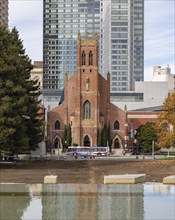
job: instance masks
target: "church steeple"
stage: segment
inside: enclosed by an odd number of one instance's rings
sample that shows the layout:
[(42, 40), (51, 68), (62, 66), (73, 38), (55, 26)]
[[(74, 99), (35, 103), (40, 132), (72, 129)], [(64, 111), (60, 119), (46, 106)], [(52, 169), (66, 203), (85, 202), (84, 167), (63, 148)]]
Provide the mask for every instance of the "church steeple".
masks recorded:
[(90, 33), (86, 32), (86, 35), (85, 39), (81, 39), (81, 37), (80, 33), (78, 33), (77, 50), (77, 69), (81, 69), (82, 71), (87, 73), (92, 71), (92, 69), (98, 69), (98, 38), (97, 33), (94, 33), (94, 38), (92, 39), (89, 38), (89, 34)]

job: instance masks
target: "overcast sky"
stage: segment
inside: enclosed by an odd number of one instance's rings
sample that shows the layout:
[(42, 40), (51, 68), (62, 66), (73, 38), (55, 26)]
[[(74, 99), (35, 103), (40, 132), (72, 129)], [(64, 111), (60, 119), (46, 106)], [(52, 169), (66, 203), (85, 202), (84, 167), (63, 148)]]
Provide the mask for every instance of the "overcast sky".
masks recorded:
[[(152, 78), (152, 67), (157, 66), (166, 67), (168, 63), (173, 73), (175, 73), (175, 8), (175, 0), (145, 0), (145, 19), (144, 52), (145, 50), (144, 57), (145, 62), (144, 77), (146, 81), (153, 79)], [(19, 32), (20, 37), (23, 41), (24, 46), (28, 55), (33, 61), (38, 60), (42, 60), (42, 38), (43, 40), (42, 31), (42, 20), (43, 13), (42, 15), (43, 0), (9, 0), (9, 25), (10, 29), (15, 26)]]

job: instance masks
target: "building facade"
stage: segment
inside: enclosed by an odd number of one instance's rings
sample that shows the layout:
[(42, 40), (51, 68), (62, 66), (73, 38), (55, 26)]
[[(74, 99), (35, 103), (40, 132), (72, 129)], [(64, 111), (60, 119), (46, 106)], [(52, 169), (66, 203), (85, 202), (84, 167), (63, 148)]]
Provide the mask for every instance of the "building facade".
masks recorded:
[(125, 97), (124, 95), (118, 93), (117, 96), (111, 96), (111, 102), (123, 110), (126, 104), (129, 111), (132, 110), (139, 110), (143, 111), (143, 109), (151, 109), (159, 107), (160, 108), (163, 104), (163, 103), (170, 93), (174, 92), (175, 90), (175, 75), (171, 73), (171, 69), (168, 64), (165, 68), (161, 68), (161, 66), (154, 66), (153, 69), (153, 76), (151, 81), (137, 82), (135, 82), (135, 89), (133, 92), (125, 93)]
[(170, 93), (175, 91), (175, 74), (173, 74), (171, 73), (171, 69), (168, 64), (165, 68), (163, 68), (160, 66), (154, 66), (153, 69), (153, 77), (152, 81), (159, 82), (167, 82), (168, 84), (168, 92)]
[(33, 70), (32, 68), (31, 72), (30, 76), (31, 74), (31, 79), (34, 80), (38, 80), (39, 89), (42, 90), (43, 86), (43, 62), (41, 61), (34, 61)]
[(63, 103), (48, 112), (48, 146), (52, 149), (56, 147), (63, 148), (63, 139), (65, 126), (71, 126), (72, 143), (81, 146), (98, 146), (98, 132), (102, 131), (105, 125), (110, 125), (111, 135), (112, 140), (117, 139), (117, 143), (121, 143), (119, 148), (123, 148), (125, 132), (125, 117), (126, 113), (110, 103), (110, 74), (108, 73), (106, 80), (98, 71), (98, 41), (97, 34), (94, 34), (93, 40), (89, 38), (87, 33), (85, 39), (81, 39), (80, 33), (78, 34), (77, 51), (77, 62), (76, 60), (77, 70), (69, 80), (66, 72), (64, 76), (64, 99)]
[(1, 0), (0, 3), (0, 24), (3, 25), (7, 27), (8, 25), (8, 0)]
[(145, 112), (130, 114), (129, 113), (126, 108), (123, 110), (114, 105), (110, 101), (110, 75), (108, 72), (106, 80), (99, 72), (98, 67), (98, 38), (96, 33), (92, 39), (87, 33), (85, 38), (82, 40), (79, 32), (77, 43), (77, 58), (76, 62), (77, 68), (73, 76), (68, 79), (68, 74), (65, 72), (64, 79), (64, 98), (61, 103), (57, 107), (48, 110), (47, 117), (48, 130), (47, 131), (47, 143), (48, 151), (55, 152), (59, 149), (63, 150), (64, 142), (64, 128), (70, 126), (72, 140), (71, 145), (88, 146), (99, 146), (99, 132), (100, 134), (106, 125), (110, 131), (110, 138), (109, 145), (113, 153), (122, 152), (122, 150), (132, 146), (134, 142), (134, 136), (129, 135), (131, 129), (134, 131), (137, 127), (144, 123), (153, 119), (155, 121), (157, 118), (150, 113)]
[(63, 90), (64, 86), (64, 72), (68, 72), (68, 77), (72, 76), (76, 69), (76, 36), (79, 31), (83, 37), (88, 31), (91, 38), (94, 32), (97, 32), (99, 37), (98, 40), (99, 47), (98, 52), (98, 68), (101, 74), (106, 78), (109, 71), (111, 74), (111, 92), (131, 91), (134, 90), (134, 81), (143, 81), (143, 73), (144, 35), (144, 0), (63, 0), (44, 0), (44, 11), (43, 56), (44, 67), (43, 84), (44, 91), (59, 90)]
[[(101, 4), (102, 8), (101, 28), (102, 32), (101, 34), (102, 38), (102, 62), (101, 71), (102, 75), (105, 75), (107, 70), (111, 73), (111, 93), (129, 91), (133, 91), (134, 89), (135, 81), (143, 81), (144, 75), (144, 0), (103, 0)], [(125, 96), (124, 92), (122, 95)]]

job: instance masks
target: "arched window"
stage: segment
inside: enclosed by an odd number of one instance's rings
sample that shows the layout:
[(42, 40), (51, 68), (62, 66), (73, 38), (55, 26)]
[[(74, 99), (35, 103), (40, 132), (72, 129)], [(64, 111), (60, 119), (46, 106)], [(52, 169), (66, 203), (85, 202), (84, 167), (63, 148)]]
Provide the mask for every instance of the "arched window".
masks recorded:
[(55, 123), (55, 130), (60, 130), (60, 122), (57, 120)]
[(84, 105), (83, 106), (83, 119), (90, 119), (91, 117), (91, 105), (89, 101), (85, 101)]
[(91, 50), (89, 53), (89, 65), (93, 65), (93, 54)]
[(119, 123), (118, 121), (117, 121), (115, 121), (114, 126), (114, 130), (119, 130), (119, 126), (120, 128)]
[(86, 65), (86, 55), (84, 51), (82, 53), (82, 65)]

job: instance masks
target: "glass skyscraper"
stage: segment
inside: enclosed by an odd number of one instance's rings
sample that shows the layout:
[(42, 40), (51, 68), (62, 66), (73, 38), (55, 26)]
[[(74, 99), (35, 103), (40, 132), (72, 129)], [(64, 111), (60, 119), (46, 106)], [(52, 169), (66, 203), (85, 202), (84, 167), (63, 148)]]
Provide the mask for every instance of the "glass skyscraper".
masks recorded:
[(102, 7), (103, 12), (101, 20), (102, 22), (102, 53), (103, 57), (102, 64), (102, 74), (104, 75), (108, 69), (111, 74), (111, 92), (132, 91), (134, 90), (134, 81), (143, 81), (144, 67), (144, 0), (103, 0)]
[(52, 89), (63, 90), (63, 80), (64, 74), (66, 71), (70, 77), (76, 70), (76, 56), (77, 34), (79, 31), (81, 34), (81, 36), (85, 36), (86, 32), (88, 32), (90, 37), (94, 36), (94, 31), (99, 33), (100, 29), (100, 1), (92, 0), (44, 0), (44, 55), (43, 59), (44, 63), (43, 88), (48, 90)]
[(143, 81), (144, 45), (144, 0), (44, 0), (44, 7), (43, 60), (44, 64), (43, 77), (43, 89), (48, 91), (55, 90), (63, 91), (63, 78), (66, 71), (70, 77), (75, 72), (76, 68), (76, 55), (77, 33), (80, 32), (82, 37), (88, 32), (91, 38), (96, 31), (98, 33), (99, 43), (99, 60), (98, 58), (99, 71), (105, 78), (108, 71), (111, 73), (111, 92), (134, 91), (134, 81)]

